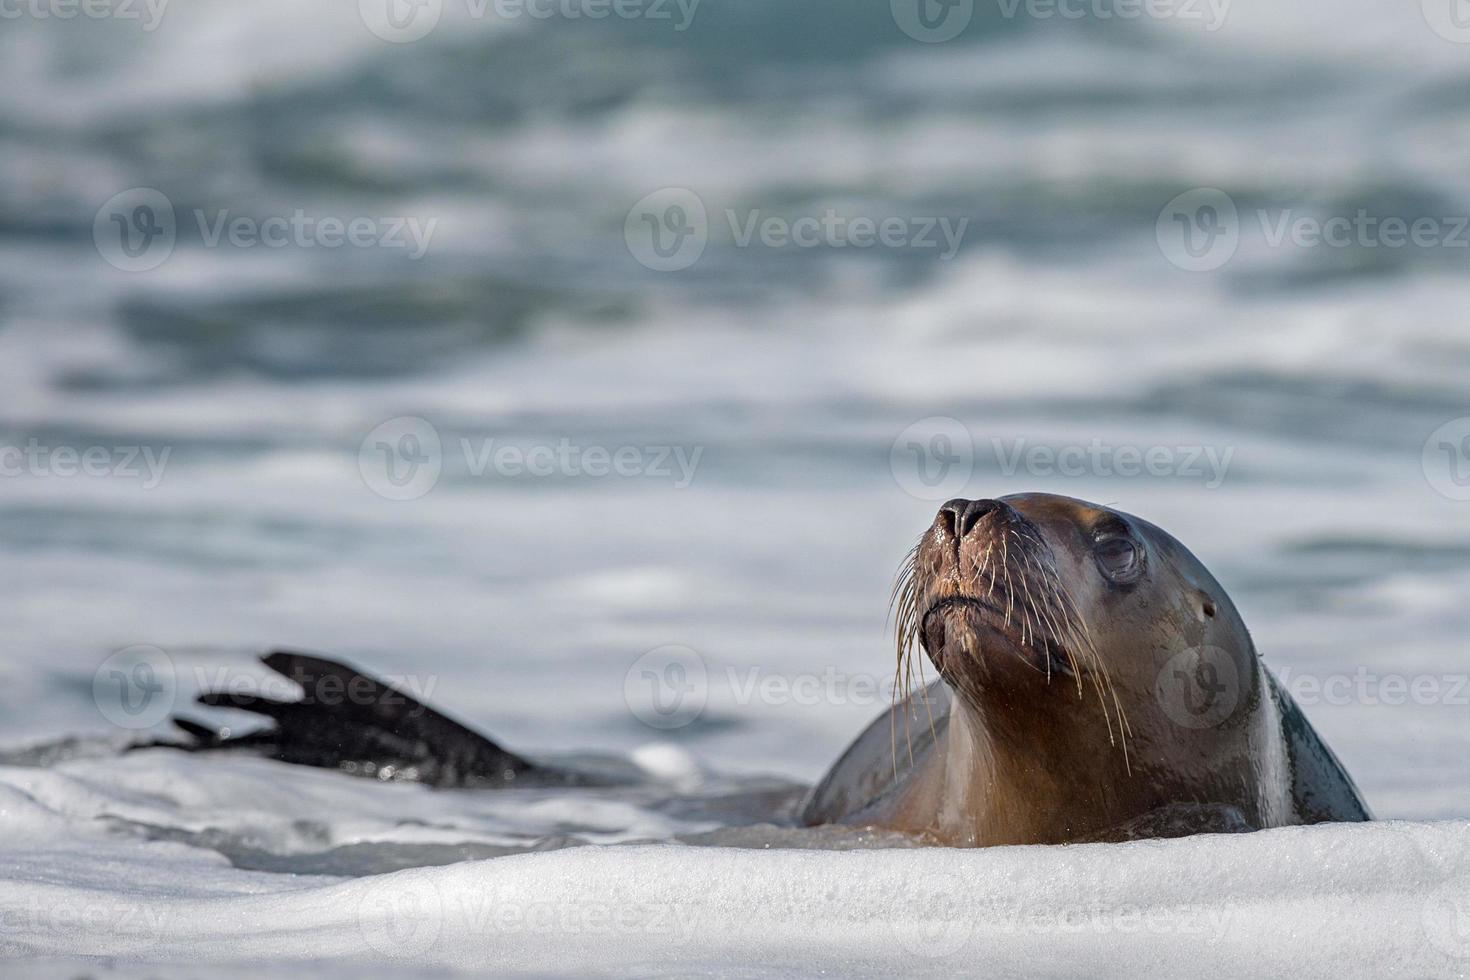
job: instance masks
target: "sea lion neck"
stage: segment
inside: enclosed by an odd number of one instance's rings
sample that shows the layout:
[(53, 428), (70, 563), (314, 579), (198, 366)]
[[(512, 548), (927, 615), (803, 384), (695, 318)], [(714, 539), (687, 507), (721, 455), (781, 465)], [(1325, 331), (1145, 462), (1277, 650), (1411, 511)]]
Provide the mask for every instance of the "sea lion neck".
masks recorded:
[(1076, 839), (1120, 820), (1112, 780), (1127, 777), (1121, 751), (1084, 725), (1071, 730), (1033, 731), (1028, 735), (997, 728), (984, 707), (957, 697), (947, 728), (921, 774), (896, 801), (894, 819), (910, 831), (953, 846), (987, 846), (1030, 843), (1061, 843)]

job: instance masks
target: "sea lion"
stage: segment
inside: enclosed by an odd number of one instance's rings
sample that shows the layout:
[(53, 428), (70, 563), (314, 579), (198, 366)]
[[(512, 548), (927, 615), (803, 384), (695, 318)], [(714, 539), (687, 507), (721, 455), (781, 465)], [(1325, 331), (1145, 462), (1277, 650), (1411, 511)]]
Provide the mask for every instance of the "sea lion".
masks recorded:
[(952, 500), (943, 505), (905, 564), (896, 590), (900, 668), (907, 679), (917, 648), (927, 655), (941, 677), (870, 726), (813, 790), (800, 813), (806, 824), (847, 823), (891, 829), (958, 846), (1109, 840), (1371, 819), (1351, 779), (1258, 657), (1250, 635), (1224, 588), (1182, 544), (1153, 524), (1109, 508), (1062, 496), (1029, 493), (992, 500)]
[[(1371, 819), (1350, 777), (1262, 663), (1230, 597), (1197, 559), (1168, 533), (1137, 517), (1072, 498), (1032, 492), (993, 500), (952, 500), (943, 505), (903, 566), (896, 591), (900, 675), (906, 695), (861, 734), (799, 806), (796, 822), (880, 828), (951, 846), (1066, 843), (1260, 829), (1294, 824)], [(606, 778), (535, 764), (345, 664), (281, 651), (264, 660), (307, 692), (299, 702), (208, 692), (201, 703), (253, 711), (274, 718), (275, 727), (239, 737), (180, 720), (194, 750), (245, 748), (285, 761), (449, 787), (606, 783)], [(332, 691), (360, 691), (360, 699), (314, 697), (330, 681)], [(919, 651), (933, 663), (939, 679), (923, 685)]]

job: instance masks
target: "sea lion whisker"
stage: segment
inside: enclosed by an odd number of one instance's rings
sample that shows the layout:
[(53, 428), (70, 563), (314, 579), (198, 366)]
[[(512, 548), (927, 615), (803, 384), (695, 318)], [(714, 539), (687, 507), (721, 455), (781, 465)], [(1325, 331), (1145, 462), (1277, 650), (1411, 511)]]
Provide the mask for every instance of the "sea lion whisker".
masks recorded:
[[(1041, 627), (1045, 626), (1049, 633), (1051, 626), (1043, 611), (1046, 605), (1044, 601), (1038, 606), (1031, 593), (1028, 585), (1027, 601), (1030, 606), (1031, 612), (1036, 618), (1038, 627), (1036, 631), (1039, 637), (1043, 634)], [(1046, 641), (1044, 637), (1040, 645), (1045, 653), (1048, 681), (1050, 683), (1051, 671), (1051, 657), (1049, 651), (1046, 651)]]
[(918, 669), (920, 684), (920, 695), (923, 699), (930, 730), (931, 744), (937, 740), (937, 733), (935, 727), (931, 700), (928, 694), (929, 683), (925, 674), (923, 658), (918, 658)]
[(1028, 609), (1025, 604), (1030, 602), (1029, 583), (1025, 575), (1019, 576), (1023, 594), (1023, 602), (1020, 606), (1022, 642), (1023, 646), (1029, 648), (1031, 644), (1030, 637), (1030, 627), (1031, 621)]
[[(1030, 575), (1024, 575), (1022, 580), (1026, 587), (1026, 598), (1032, 614), (1036, 616), (1039, 627), (1041, 617), (1034, 599), (1031, 588)], [(1044, 574), (1044, 570), (1037, 559), (1031, 554), (1023, 550), (1022, 555), (1028, 567), (1035, 567), (1041, 576), (1043, 586), (1047, 585)]]
[[(1027, 599), (1038, 621), (1037, 634), (1043, 632), (1039, 627), (1044, 625), (1047, 638), (1058, 647), (1062, 647), (1073, 673), (1077, 674), (1077, 665), (1075, 657), (1067, 646), (1063, 630), (1052, 614), (1060, 588), (1055, 576), (1055, 567), (1048, 548), (1043, 544), (1038, 543), (1041, 550), (1034, 552), (1027, 550), (1022, 553), (1029, 568), (1036, 569), (1040, 585), (1046, 594), (1042, 602), (1037, 603), (1031, 594), (1028, 583)], [(1050, 678), (1051, 656), (1047, 656), (1048, 682)]]
[(1041, 603), (1040, 614), (1043, 618), (1048, 631), (1049, 637), (1056, 646), (1061, 647), (1066, 645), (1065, 635), (1061, 625), (1057, 620), (1054, 614), (1055, 608), (1055, 588), (1049, 583), (1045, 583), (1048, 590), (1046, 601)]
[(1005, 626), (1009, 628), (1014, 600), (1014, 594), (1010, 572), (1010, 565), (1008, 551), (1008, 542), (1002, 537), (1003, 549), (1001, 560), (1001, 566), (1005, 573), (1007, 606), (1005, 616)]
[[(1107, 664), (1098, 651), (1087, 624), (1078, 611), (1070, 596), (1060, 584), (1059, 577), (1053, 566), (1048, 577), (1048, 582), (1075, 639), (1064, 647), (1070, 663), (1076, 668), (1077, 661), (1072, 649), (1074, 644), (1092, 668), (1094, 690), (1097, 694), (1111, 744), (1121, 744), (1124, 753), (1125, 769), (1132, 772), (1127, 746), (1127, 737), (1131, 732)], [(1115, 737), (1113, 728), (1112, 712), (1118, 713), (1118, 729)], [(1080, 697), (1082, 692), (1081, 671), (1076, 671)]]
[(897, 726), (900, 703), (904, 717), (905, 739), (912, 763), (912, 751), (907, 694), (910, 688), (914, 642), (918, 625), (916, 621), (919, 586), (917, 562), (922, 537), (910, 550), (901, 563), (890, 594), (889, 615), (893, 617), (897, 650), (893, 697), (896, 703), (890, 714), (891, 753), (893, 770), (896, 778), (898, 771), (897, 740)]

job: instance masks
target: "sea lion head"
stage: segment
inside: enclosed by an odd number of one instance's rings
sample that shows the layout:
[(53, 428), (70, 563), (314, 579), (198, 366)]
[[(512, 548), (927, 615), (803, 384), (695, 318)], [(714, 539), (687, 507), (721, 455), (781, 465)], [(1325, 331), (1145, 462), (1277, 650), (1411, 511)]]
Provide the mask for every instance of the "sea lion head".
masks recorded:
[(1262, 785), (1276, 777), (1260, 770), (1282, 764), (1273, 750), (1265, 670), (1229, 596), (1199, 561), (1171, 535), (1144, 520), (1107, 507), (1057, 495), (1030, 493), (996, 499), (948, 501), (912, 552), (896, 587), (901, 674), (909, 674), (916, 645), (927, 654), (993, 752), (1025, 771), (1052, 780), (1057, 801), (1094, 803), (1100, 819), (1123, 819), (1172, 800), (1239, 799), (1241, 781)]

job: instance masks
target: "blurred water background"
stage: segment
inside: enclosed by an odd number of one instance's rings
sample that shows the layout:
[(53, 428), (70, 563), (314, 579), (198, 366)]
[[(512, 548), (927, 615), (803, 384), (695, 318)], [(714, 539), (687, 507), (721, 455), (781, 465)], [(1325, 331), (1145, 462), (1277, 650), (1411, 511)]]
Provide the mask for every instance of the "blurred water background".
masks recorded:
[[(434, 678), (436, 703), (522, 749), (626, 751), (669, 738), (715, 769), (813, 778), (883, 703), (855, 678), (887, 679), (894, 660), (885, 618), (893, 569), (935, 510), (926, 484), (904, 471), (905, 431), (925, 418), (957, 419), (967, 440), (933, 443), (948, 422), (921, 423), (919, 444), (974, 452), (964, 496), (1044, 489), (1116, 505), (1174, 531), (1233, 594), (1269, 664), (1298, 676), (1354, 678), (1346, 695), (1303, 699), (1381, 816), (1436, 817), (1470, 813), (1470, 691), (1465, 690), (1470, 503), (1456, 499), (1465, 429), (1435, 430), (1470, 413), (1469, 248), (1455, 244), (1454, 216), (1470, 214), (1470, 51), (1426, 4), (1234, 0), (1223, 17), (1064, 17), (979, 3), (951, 40), (915, 40), (886, 2), (714, 0), (635, 17), (508, 16), (445, 0), (424, 37), (387, 39), (369, 4), (172, 0), (158, 21), (11, 16), (0, 39), (0, 445), (168, 451), (160, 477), (19, 471), (0, 478), (0, 745), (114, 729), (93, 702), (93, 673), (115, 649), (153, 643), (179, 668), (181, 706), (199, 674), (274, 644), (329, 651), (378, 670)], [(795, 219), (836, 216), (966, 221), (959, 248), (742, 245), (725, 214)], [(635, 447), (677, 447), (699, 462), (691, 477), (477, 472), (457, 447)], [(295, 215), (433, 226), (425, 249), (209, 243), (221, 217), (261, 221)], [(707, 669), (708, 707), (692, 725), (651, 730), (624, 703), (629, 665), (671, 643), (697, 651)], [(413, 500), (387, 499), (364, 474), (363, 441), (385, 421), (423, 418), (444, 447), (438, 483)], [(1006, 460), (1014, 448), (1095, 446), (1229, 456), (1225, 472), (1068, 475)], [(1275, 218), (1354, 216), (1436, 220), (1444, 235), (1427, 246), (1272, 244)], [(159, 192), (176, 212), (176, 242), (158, 266), (135, 272), (115, 247), (108, 201), (137, 187)], [(1237, 209), (1238, 240), (1196, 272), (1169, 239), (1171, 201), (1200, 187)], [(656, 223), (691, 192), (705, 211), (705, 250), (687, 267), (661, 271), (637, 240), (649, 194)], [(741, 696), (749, 677), (824, 677), (819, 697)], [(1397, 696), (1383, 678), (1433, 679), (1438, 694)], [(1186, 213), (1204, 235), (1220, 213)]]

